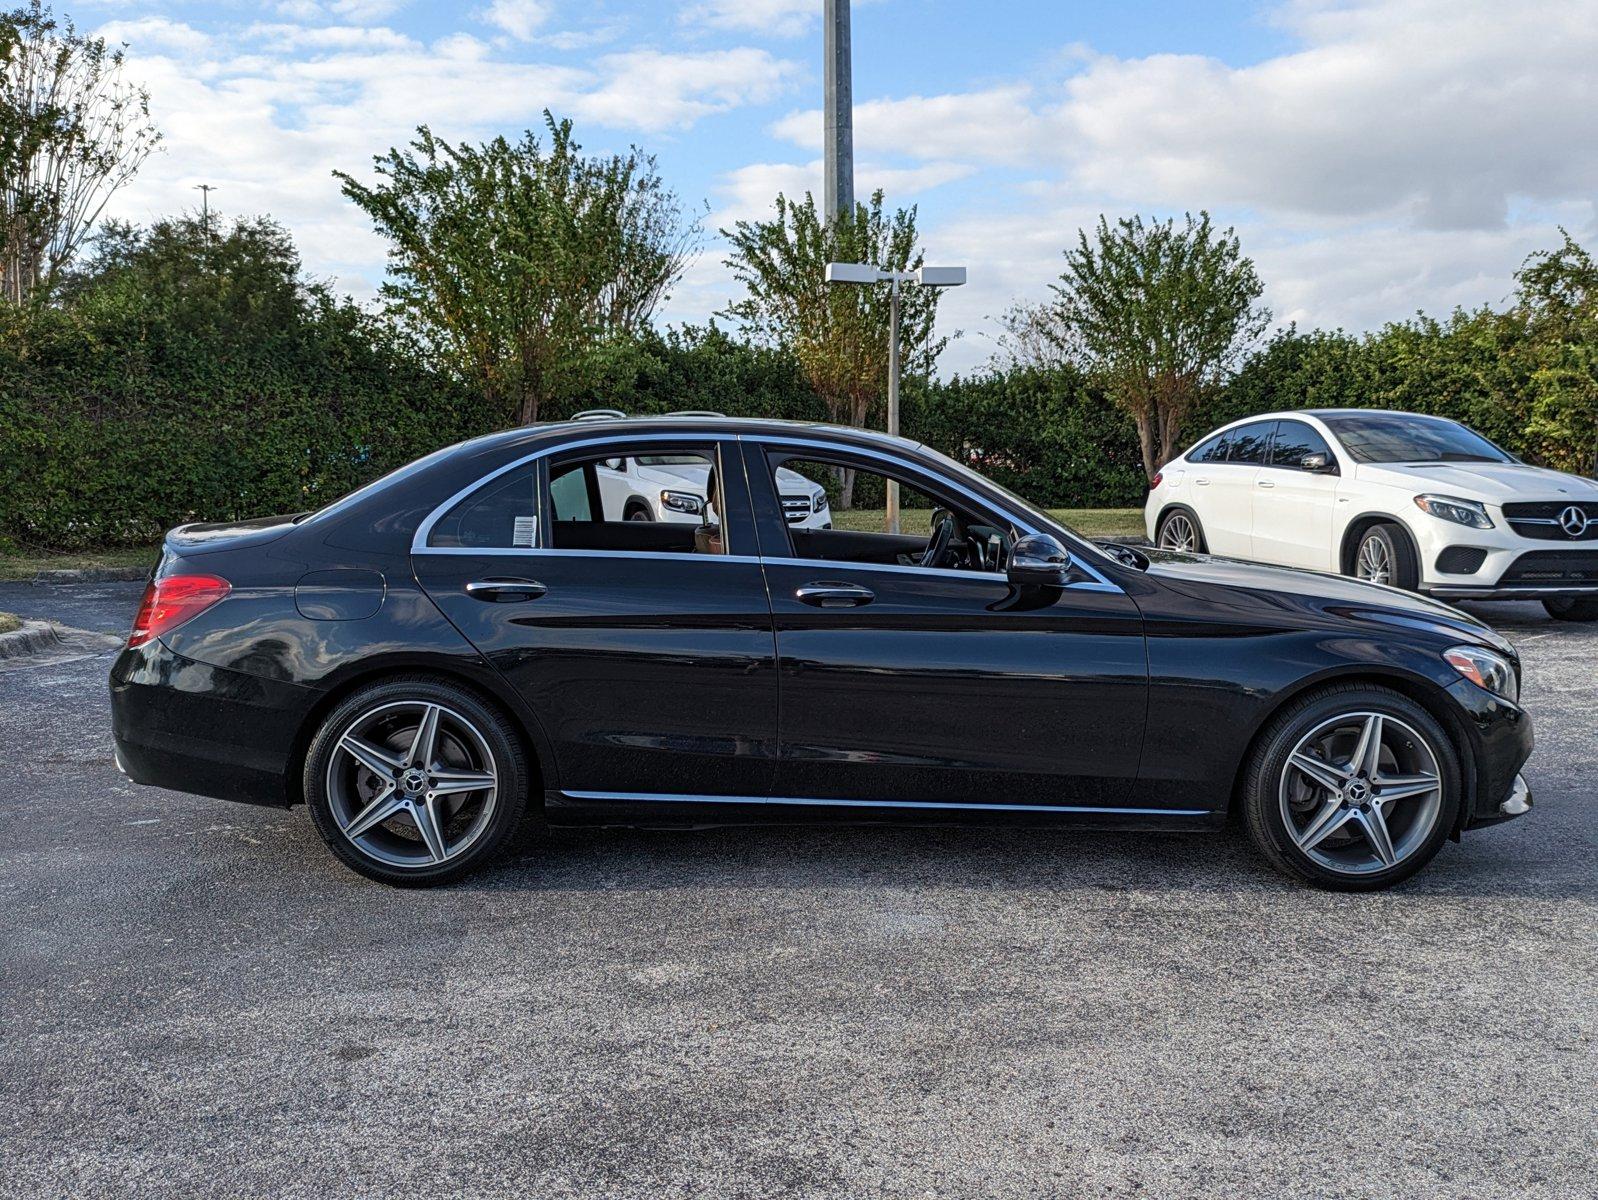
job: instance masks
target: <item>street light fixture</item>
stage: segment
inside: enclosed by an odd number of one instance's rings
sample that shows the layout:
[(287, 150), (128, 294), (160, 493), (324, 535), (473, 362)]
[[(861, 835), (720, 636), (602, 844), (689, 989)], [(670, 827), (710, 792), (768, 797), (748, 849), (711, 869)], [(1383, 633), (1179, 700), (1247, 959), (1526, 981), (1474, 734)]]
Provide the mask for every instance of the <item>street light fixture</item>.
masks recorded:
[[(824, 278), (827, 283), (870, 285), (882, 282), (890, 282), (890, 332), (887, 431), (892, 437), (899, 434), (900, 348), (900, 288), (903, 283), (926, 287), (952, 287), (966, 284), (966, 267), (921, 267), (912, 271), (897, 271), (856, 263), (827, 263)], [(899, 533), (899, 486), (890, 478), (886, 483), (886, 514), (887, 532)]]

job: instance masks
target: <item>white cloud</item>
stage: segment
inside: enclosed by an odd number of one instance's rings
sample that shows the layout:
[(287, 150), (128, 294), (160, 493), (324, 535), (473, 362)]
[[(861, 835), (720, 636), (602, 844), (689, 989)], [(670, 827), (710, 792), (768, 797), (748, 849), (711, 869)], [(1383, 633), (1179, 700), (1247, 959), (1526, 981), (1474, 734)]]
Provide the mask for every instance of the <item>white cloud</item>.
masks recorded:
[(549, 19), (552, 6), (545, 0), (495, 0), (481, 12), (480, 19), (520, 41), (530, 41)]
[(330, 9), (336, 16), (359, 23), (381, 20), (391, 17), (405, 6), (405, 0), (334, 0)]
[(797, 37), (806, 33), (821, 15), (823, 0), (707, 0), (701, 3), (689, 4), (678, 15), (684, 25), (762, 34), (780, 37)]
[(176, 22), (163, 17), (146, 17), (137, 19), (112, 21), (99, 27), (95, 34), (111, 45), (122, 44), (139, 51), (164, 50), (186, 53), (203, 53), (211, 43), (209, 35), (182, 22)]
[(699, 53), (670, 53), (654, 50), (638, 50), (601, 56), (596, 65), (606, 77), (605, 85), (581, 98), (580, 110), (605, 124), (655, 130), (685, 128), (703, 117), (740, 106), (767, 102), (781, 95), (802, 73), (797, 64), (778, 59), (760, 49), (737, 48)]
[[(1012, 84), (978, 92), (856, 101), (853, 125), (856, 152), (940, 159), (959, 158), (982, 163), (1022, 163), (1050, 156), (1053, 131), (1049, 117), (1035, 108), (1032, 88)], [(773, 134), (808, 149), (820, 150), (823, 136), (823, 117), (820, 109), (790, 113), (772, 125)]]

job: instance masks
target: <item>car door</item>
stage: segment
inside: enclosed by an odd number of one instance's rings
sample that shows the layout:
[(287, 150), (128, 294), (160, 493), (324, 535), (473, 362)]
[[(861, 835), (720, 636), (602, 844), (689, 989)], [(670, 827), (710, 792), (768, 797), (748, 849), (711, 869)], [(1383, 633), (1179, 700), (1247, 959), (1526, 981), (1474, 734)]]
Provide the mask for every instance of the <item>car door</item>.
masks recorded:
[(424, 527), (412, 552), (417, 578), (435, 603), (525, 700), (553, 750), (562, 794), (577, 802), (711, 796), (762, 797), (770, 788), (776, 753), (777, 692), (771, 619), (742, 470), (721, 473), (728, 520), (721, 528), (627, 520), (604, 511), (598, 474), (603, 457), (658, 452), (701, 454), (710, 468), (737, 452), (735, 442), (704, 436), (684, 440), (657, 438), (590, 439), (504, 469), (449, 505)]
[(1017, 521), (928, 467), (823, 442), (770, 439), (744, 446), (775, 623), (781, 690), (780, 755), (774, 794), (788, 802), (870, 807), (1033, 809), (1115, 806), (1126, 799), (1135, 781), (1146, 715), (1147, 677), (1141, 615), (1121, 589), (1084, 569), (1077, 585), (1062, 589), (1013, 589), (993, 559), (988, 570), (938, 569), (902, 562), (926, 551), (927, 534), (862, 533), (851, 529), (859, 515), (834, 511), (834, 529), (802, 529), (786, 521), (772, 479), (775, 469), (797, 462), (856, 468), (856, 495), (869, 491), (863, 476), (872, 471), (899, 480), (908, 531), (913, 525), (916, 494), (963, 512), (975, 553), (998, 555), (996, 539), (1018, 532)]
[[(1283, 419), (1276, 422), (1267, 463), (1256, 473), (1253, 512), (1252, 557), (1266, 562), (1325, 571), (1336, 570), (1332, 529), (1340, 479), (1337, 459), (1322, 435), (1303, 420)], [(1327, 465), (1318, 469), (1308, 468), (1318, 457)]]
[(1211, 553), (1246, 558), (1252, 555), (1252, 530), (1255, 481), (1266, 458), (1273, 421), (1246, 423), (1226, 433), (1217, 449), (1225, 458), (1211, 458), (1193, 465), (1191, 498), (1202, 525), (1207, 547)]

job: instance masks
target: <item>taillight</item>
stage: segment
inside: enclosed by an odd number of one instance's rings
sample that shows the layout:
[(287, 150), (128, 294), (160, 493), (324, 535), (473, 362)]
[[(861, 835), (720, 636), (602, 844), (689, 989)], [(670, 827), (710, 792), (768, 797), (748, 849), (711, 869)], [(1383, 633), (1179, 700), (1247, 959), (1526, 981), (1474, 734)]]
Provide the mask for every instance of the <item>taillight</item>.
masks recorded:
[(1151, 481), (1150, 490), (1156, 490), (1160, 486), (1163, 479), (1163, 472), (1157, 472)]
[(232, 590), (229, 582), (217, 576), (201, 574), (183, 574), (153, 580), (146, 589), (127, 643), (129, 648), (138, 647), (174, 629), (224, 598)]

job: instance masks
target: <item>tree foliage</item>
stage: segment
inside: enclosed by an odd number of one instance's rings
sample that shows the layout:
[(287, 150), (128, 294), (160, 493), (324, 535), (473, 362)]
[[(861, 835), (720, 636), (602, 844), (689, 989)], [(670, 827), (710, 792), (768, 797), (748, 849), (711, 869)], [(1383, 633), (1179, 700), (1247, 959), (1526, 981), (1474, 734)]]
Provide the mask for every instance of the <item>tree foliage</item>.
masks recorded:
[(586, 157), (567, 122), (545, 113), (547, 146), (531, 130), (515, 143), (501, 137), (480, 146), (452, 145), (421, 126), (410, 146), (373, 159), (377, 182), (369, 185), (336, 171), (344, 191), (389, 241), (389, 277), (382, 290), (391, 314), (440, 362), (504, 409), (506, 420), (533, 423), (547, 406), (586, 387), (594, 351), (612, 339), (637, 337), (685, 270), (697, 243), (699, 225), (686, 219), (678, 199), (662, 182), (654, 158), (635, 148), (620, 156)]
[[(1178, 448), (1185, 418), (1206, 391), (1218, 385), (1269, 324), (1269, 312), (1257, 304), (1264, 288), (1232, 229), (1217, 233), (1206, 212), (1196, 219), (1188, 214), (1180, 227), (1171, 221), (1145, 223), (1141, 217), (1119, 219), (1113, 227), (1101, 216), (1092, 240), (1081, 230), (1076, 246), (1065, 251), (1066, 263), (1049, 310), (1053, 335), (1045, 341), (1074, 356), (1101, 381), (1108, 395), (1131, 414), (1138, 428), (1145, 470), (1149, 478)], [(1041, 337), (1034, 319), (1031, 336)]]
[(43, 296), (89, 236), (110, 198), (132, 179), (161, 137), (149, 117), (147, 92), (123, 81), (123, 51), (108, 49), (104, 40), (79, 34), (70, 21), (60, 24), (41, 0), (0, 16), (0, 296), (14, 304)]

